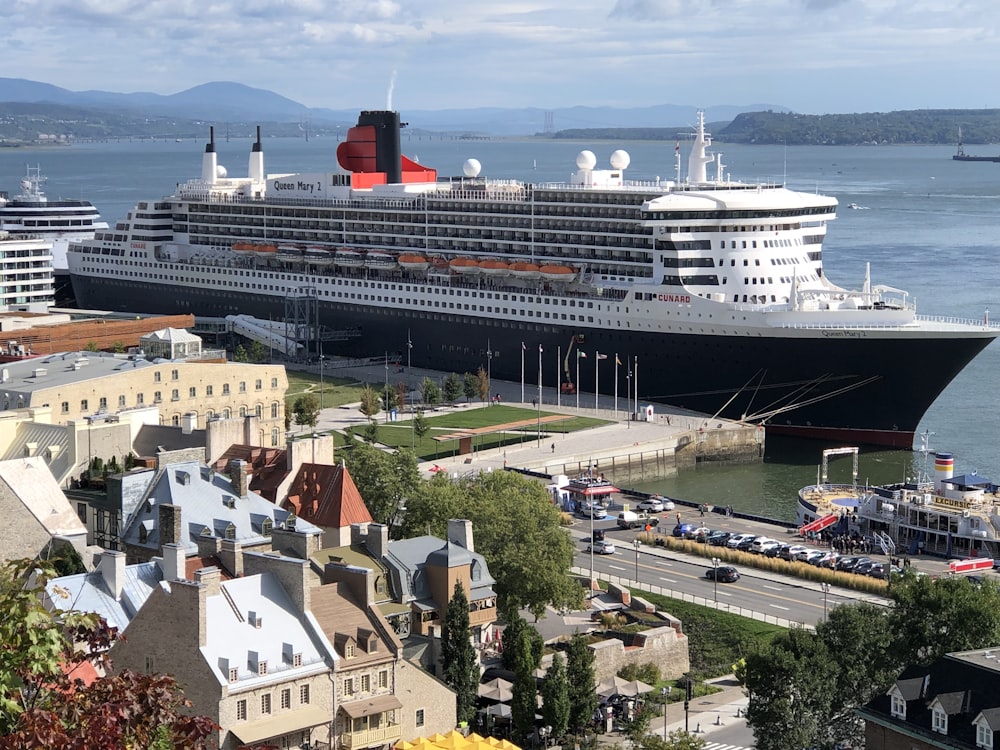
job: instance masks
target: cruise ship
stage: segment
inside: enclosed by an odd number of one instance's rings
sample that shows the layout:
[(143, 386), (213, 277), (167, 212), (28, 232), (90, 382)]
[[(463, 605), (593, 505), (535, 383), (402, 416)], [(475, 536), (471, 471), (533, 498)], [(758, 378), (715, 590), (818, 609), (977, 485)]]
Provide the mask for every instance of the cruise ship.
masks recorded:
[(55, 296), (61, 300), (69, 296), (70, 289), (66, 256), (69, 243), (76, 240), (92, 239), (97, 231), (102, 231), (110, 228), (93, 205), (87, 200), (49, 200), (42, 188), (46, 179), (41, 173), (40, 167), (27, 166), (25, 175), (20, 182), (21, 192), (11, 197), (8, 192), (0, 191), (0, 232), (7, 232), (10, 238), (19, 239), (31, 238), (44, 240), (51, 244), (52, 267)]
[[(533, 184), (484, 178), (475, 159), (466, 161), (459, 176), (447, 178), (401, 154), (399, 113), (365, 110), (337, 148), (339, 170), (267, 175), (259, 129), (245, 177), (230, 177), (218, 162), (213, 133), (203, 155), (200, 177), (178, 184), (173, 195), (140, 203), (113, 229), (71, 246), (67, 261), (80, 306), (221, 317), (238, 313), (323, 327), (325, 352), (354, 356), (406, 351), (411, 365), (461, 372), (490, 367), (494, 377), (573, 389), (631, 392), (635, 401), (668, 403), (706, 414), (766, 425), (772, 432), (909, 449), (923, 413), (952, 379), (1000, 332), (993, 323), (919, 317), (907, 292), (873, 283), (868, 272), (854, 291), (833, 285), (824, 274), (822, 249), (828, 223), (836, 216), (837, 200), (776, 185), (731, 180), (699, 115), (685, 175), (677, 149), (673, 179), (643, 182), (626, 179), (630, 156), (617, 149), (603, 170), (592, 151), (581, 151), (568, 183)], [(561, 358), (573, 348), (592, 357), (578, 384), (570, 382), (578, 368)]]

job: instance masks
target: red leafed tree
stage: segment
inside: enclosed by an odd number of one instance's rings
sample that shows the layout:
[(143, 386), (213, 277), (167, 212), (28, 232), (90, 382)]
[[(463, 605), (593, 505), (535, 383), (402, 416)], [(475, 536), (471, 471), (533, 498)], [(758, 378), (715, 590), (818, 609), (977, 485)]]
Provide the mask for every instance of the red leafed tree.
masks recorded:
[(45, 610), (40, 595), (52, 570), (26, 560), (6, 564), (0, 571), (0, 707), (0, 749), (24, 750), (42, 747), (52, 750), (119, 750), (126, 747), (137, 750), (198, 749), (211, 747), (210, 740), (217, 727), (210, 719), (182, 713), (191, 705), (171, 676), (139, 674), (128, 670), (87, 681), (80, 676), (86, 664), (108, 669), (107, 650), (121, 636), (98, 615), (70, 610)]

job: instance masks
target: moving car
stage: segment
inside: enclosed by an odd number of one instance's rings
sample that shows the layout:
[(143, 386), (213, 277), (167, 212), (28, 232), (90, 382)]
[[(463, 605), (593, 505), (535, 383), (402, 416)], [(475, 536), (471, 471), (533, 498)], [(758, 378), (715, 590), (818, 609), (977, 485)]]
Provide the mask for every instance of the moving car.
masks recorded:
[(714, 579), (720, 582), (736, 582), (740, 577), (740, 575), (734, 566), (720, 566), (716, 568), (708, 568), (704, 576), (709, 579)]
[(611, 555), (615, 554), (615, 546), (613, 542), (609, 540), (593, 541), (587, 548), (587, 552), (593, 551), (594, 554), (600, 554)]

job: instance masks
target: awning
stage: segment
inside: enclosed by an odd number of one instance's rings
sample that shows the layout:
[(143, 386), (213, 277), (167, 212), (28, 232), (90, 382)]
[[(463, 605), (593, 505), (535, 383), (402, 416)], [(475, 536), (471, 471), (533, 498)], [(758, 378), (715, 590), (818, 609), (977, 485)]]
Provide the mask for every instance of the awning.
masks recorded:
[(326, 710), (316, 705), (307, 708), (295, 711), (285, 711), (273, 718), (251, 722), (235, 724), (229, 728), (243, 743), (249, 745), (256, 744), (266, 739), (283, 736), (292, 732), (307, 730), (320, 725), (331, 723), (332, 718)]
[(350, 718), (360, 718), (402, 708), (402, 704), (395, 695), (384, 695), (351, 702), (341, 703), (340, 708), (344, 710)]

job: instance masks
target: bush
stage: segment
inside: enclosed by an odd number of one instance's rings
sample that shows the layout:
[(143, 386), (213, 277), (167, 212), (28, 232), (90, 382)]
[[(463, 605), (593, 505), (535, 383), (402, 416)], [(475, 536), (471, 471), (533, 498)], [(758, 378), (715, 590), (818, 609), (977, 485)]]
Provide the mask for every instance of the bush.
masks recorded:
[(618, 671), (618, 676), (630, 681), (634, 680), (638, 680), (654, 686), (661, 680), (661, 674), (657, 665), (651, 662), (643, 664), (631, 664), (627, 665)]

